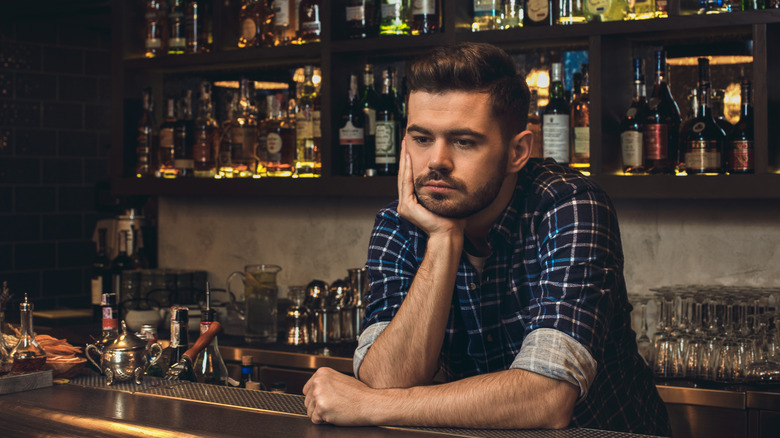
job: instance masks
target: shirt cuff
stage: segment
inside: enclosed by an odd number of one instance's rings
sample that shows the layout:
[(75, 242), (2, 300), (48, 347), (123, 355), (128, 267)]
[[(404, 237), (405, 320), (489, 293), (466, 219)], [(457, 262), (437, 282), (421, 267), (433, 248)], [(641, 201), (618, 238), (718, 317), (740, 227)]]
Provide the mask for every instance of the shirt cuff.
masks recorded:
[(524, 339), (520, 350), (509, 369), (522, 369), (551, 378), (568, 382), (579, 387), (579, 400), (584, 398), (596, 375), (597, 363), (585, 347), (570, 336), (558, 330), (546, 328), (542, 328), (531, 331)]
[(358, 371), (367, 352), (371, 346), (389, 324), (389, 322), (377, 322), (364, 329), (364, 330), (358, 339), (358, 345), (353, 356), (353, 371), (355, 378), (359, 379)]

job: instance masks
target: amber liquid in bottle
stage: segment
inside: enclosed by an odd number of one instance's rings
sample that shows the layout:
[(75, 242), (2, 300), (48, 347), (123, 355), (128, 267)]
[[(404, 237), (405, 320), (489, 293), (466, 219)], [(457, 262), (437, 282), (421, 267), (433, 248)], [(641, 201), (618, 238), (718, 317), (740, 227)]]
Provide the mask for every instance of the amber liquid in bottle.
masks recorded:
[(644, 173), (643, 160), (643, 146), (642, 121), (645, 116), (645, 111), (647, 110), (646, 91), (643, 59), (639, 58), (633, 59), (634, 73), (634, 83), (633, 100), (622, 121), (620, 127), (620, 133), (621, 152), (623, 172), (626, 174), (639, 174)]
[(738, 122), (734, 127), (728, 139), (727, 166), (728, 172), (732, 174), (747, 174), (754, 173), (753, 114), (753, 109), (751, 101), (751, 82), (747, 80), (743, 80), (741, 84), (741, 115)]
[(695, 119), (686, 140), (685, 161), (685, 170), (688, 175), (701, 174), (714, 174), (723, 173), (723, 146), (727, 137), (713, 117), (709, 103), (710, 89), (710, 71), (708, 58), (699, 58), (699, 72), (698, 91), (700, 104), (699, 117)]
[(656, 174), (660, 173), (667, 174), (675, 173), (679, 158), (678, 147), (678, 141), (679, 129), (681, 121), (679, 109), (671, 94), (666, 78), (666, 59), (664, 51), (657, 51), (656, 56), (656, 75), (654, 89), (648, 103), (648, 109), (643, 128), (644, 167), (649, 173)]

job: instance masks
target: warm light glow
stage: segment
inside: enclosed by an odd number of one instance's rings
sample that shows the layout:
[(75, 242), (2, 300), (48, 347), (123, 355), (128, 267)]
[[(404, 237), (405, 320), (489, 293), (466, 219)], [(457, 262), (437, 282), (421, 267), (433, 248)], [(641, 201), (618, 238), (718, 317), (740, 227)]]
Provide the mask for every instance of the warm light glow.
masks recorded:
[[(305, 77), (304, 74), (304, 67), (297, 68), (293, 76), (293, 81), (297, 83), (303, 83)], [(314, 67), (312, 81), (316, 87), (321, 81), (321, 68)]]
[[(748, 63), (753, 63), (753, 56), (737, 55), (732, 56), (701, 56), (710, 60), (710, 65), (728, 65)], [(684, 66), (698, 66), (698, 57), (686, 57), (682, 58), (671, 58), (667, 59), (667, 65)]]
[(738, 123), (740, 117), (741, 103), (741, 88), (739, 83), (730, 83), (726, 88), (724, 96), (724, 116), (729, 123), (734, 124)]
[(525, 78), (528, 86), (531, 91), (536, 90), (537, 94), (537, 106), (541, 108), (545, 107), (549, 102), (548, 98), (550, 81), (549, 72), (545, 69), (532, 69)]
[[(253, 81), (255, 90), (286, 90), (289, 88), (289, 84), (285, 83), (277, 82)], [(215, 87), (225, 88), (238, 89), (240, 85), (239, 81), (217, 81), (213, 83)]]

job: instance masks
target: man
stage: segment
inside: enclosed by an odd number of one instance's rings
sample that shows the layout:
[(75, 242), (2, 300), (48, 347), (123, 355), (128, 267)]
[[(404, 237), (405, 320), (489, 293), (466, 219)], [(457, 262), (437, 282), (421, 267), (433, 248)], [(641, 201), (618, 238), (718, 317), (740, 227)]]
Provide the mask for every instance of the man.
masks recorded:
[[(399, 200), (378, 213), (369, 248), (368, 265), (371, 286), (367, 298), (365, 325), (354, 359), (355, 379), (323, 367), (304, 387), (305, 401), (311, 421), (347, 425), (411, 425), (489, 428), (559, 428), (574, 426), (668, 435), (667, 414), (653, 384), (651, 374), (637, 352), (623, 276), (623, 259), (617, 219), (607, 195), (590, 180), (549, 160), (529, 160), (532, 134), (525, 129), (529, 92), (508, 54), (493, 46), (470, 43), (439, 49), (412, 64), (408, 77), (408, 123), (399, 165)], [(448, 383), (433, 385), (433, 377), (441, 370)]]

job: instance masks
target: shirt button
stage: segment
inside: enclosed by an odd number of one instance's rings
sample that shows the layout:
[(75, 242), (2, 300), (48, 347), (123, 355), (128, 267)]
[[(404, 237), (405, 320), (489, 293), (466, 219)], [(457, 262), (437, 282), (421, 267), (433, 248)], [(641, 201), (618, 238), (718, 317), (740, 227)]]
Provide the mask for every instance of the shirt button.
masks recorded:
[(486, 338), (486, 339), (488, 343), (492, 343), (493, 342), (493, 338), (491, 334), (488, 334)]
[(475, 290), (477, 289), (477, 285), (473, 282), (469, 284), (470, 291), (471, 290)]

